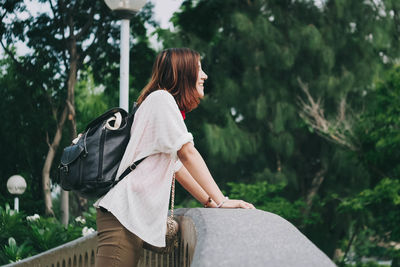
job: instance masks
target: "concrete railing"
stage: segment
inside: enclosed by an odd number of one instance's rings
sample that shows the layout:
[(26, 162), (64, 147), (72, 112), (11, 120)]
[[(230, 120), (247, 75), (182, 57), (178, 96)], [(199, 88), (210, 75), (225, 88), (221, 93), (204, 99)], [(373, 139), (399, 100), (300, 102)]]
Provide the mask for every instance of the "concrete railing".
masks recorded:
[[(336, 266), (333, 262), (296, 228), (286, 220), (274, 214), (258, 210), (224, 209), (209, 209), (198, 208), (194, 209), (177, 209), (175, 213), (181, 229), (181, 240), (179, 248), (173, 253), (169, 255), (159, 255), (144, 249), (138, 266), (188, 266), (201, 267), (216, 266), (220, 267), (265, 266), (277, 266), (288, 267), (296, 266), (313, 267)], [(6, 266), (36, 266), (47, 267), (94, 266), (97, 240), (96, 233), (86, 237), (81, 238), (22, 261)]]
[[(5, 265), (4, 267), (14, 266), (23, 267), (91, 267), (95, 266), (95, 258), (97, 243), (97, 232), (84, 237), (82, 237), (60, 246), (12, 264)], [(166, 255), (159, 254), (143, 249), (139, 265), (140, 267), (155, 266), (163, 267), (182, 266), (190, 266), (190, 264), (196, 243), (196, 232), (194, 222), (188, 218), (181, 216), (176, 216), (180, 227), (180, 241), (179, 246), (173, 253)], [(174, 211), (179, 213), (179, 209)]]
[(27, 258), (18, 262), (7, 265), (5, 266), (9, 266), (44, 267), (56, 267), (79, 266), (94, 266), (95, 260), (95, 252), (97, 243), (97, 239), (96, 232), (85, 237), (80, 238), (55, 248), (49, 250), (34, 256)]

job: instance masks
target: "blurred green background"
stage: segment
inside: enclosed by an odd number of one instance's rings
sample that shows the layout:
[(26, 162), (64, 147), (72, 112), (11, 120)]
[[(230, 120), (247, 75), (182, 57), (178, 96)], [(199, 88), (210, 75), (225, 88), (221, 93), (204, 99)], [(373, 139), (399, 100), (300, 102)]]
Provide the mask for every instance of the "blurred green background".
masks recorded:
[[(278, 214), (291, 222), (341, 267), (351, 263), (360, 266), (376, 266), (380, 261), (400, 267), (400, 10), (400, 0), (373, 0), (357, 1), (335, 0), (318, 1), (304, 0), (185, 0), (171, 19), (173, 27), (162, 29), (154, 19), (153, 4), (149, 3), (131, 21), (130, 102), (134, 101), (150, 77), (152, 63), (160, 49), (171, 47), (189, 47), (201, 52), (203, 69), (209, 77), (205, 84), (206, 96), (198, 108), (187, 115), (186, 124), (217, 183), (230, 198), (241, 198), (253, 203), (258, 208)], [(38, 213), (43, 221), (50, 220), (50, 226), (61, 220), (60, 196), (57, 192), (56, 170), (62, 150), (90, 120), (110, 108), (118, 105), (119, 83), (119, 24), (103, 1), (37, 1), (50, 8), (34, 15), (27, 14), (26, 1), (2, 0), (0, 7), (1, 24), (0, 85), (0, 170), (1, 244), (0, 259), (17, 258), (18, 248), (24, 241), (21, 235), (13, 235), (17, 245), (9, 240), (13, 232), (7, 221), (12, 218), (29, 226), (24, 216)], [(15, 219), (6, 205), (14, 202), (6, 187), (7, 178), (15, 174), (21, 174), (27, 181), (27, 190), (20, 198), (21, 215)], [(69, 193), (70, 224), (76, 226), (75, 217), (86, 215), (93, 222), (94, 211), (88, 209), (93, 204)], [(45, 203), (42, 178), (46, 169), (46, 160), (54, 152), (47, 170), (52, 183), (52, 208)], [(194, 207), (201, 206), (179, 186), (176, 199), (177, 207)], [(17, 53), (18, 43), (24, 43), (29, 51), (22, 55)], [(32, 255), (41, 249), (32, 247), (22, 257)], [(154, 46), (150, 40), (156, 38), (160, 47)], [(65, 242), (80, 235), (75, 235), (63, 238)], [(59, 144), (55, 143), (58, 132)]]

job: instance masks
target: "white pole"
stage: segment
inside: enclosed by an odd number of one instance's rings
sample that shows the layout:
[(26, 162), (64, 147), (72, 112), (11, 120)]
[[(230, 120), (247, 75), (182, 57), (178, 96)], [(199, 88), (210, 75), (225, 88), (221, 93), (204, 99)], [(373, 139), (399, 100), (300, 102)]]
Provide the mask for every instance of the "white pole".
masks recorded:
[(18, 197), (15, 197), (14, 200), (14, 210), (17, 212), (19, 212), (19, 201)]
[(120, 61), (120, 98), (119, 103), (120, 107), (129, 112), (129, 37), (130, 35), (129, 30), (130, 20), (126, 19), (121, 19), (121, 28)]

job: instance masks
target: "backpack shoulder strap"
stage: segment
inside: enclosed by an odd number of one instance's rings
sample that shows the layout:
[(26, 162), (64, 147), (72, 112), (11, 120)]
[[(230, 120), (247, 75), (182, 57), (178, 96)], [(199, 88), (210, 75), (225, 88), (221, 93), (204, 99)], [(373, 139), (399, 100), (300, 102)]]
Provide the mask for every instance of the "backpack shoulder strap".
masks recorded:
[(113, 184), (113, 186), (123, 179), (124, 178), (132, 171), (135, 169), (136, 169), (137, 165), (139, 165), (142, 161), (146, 159), (147, 157), (141, 159), (136, 161), (131, 165), (119, 176), (118, 180), (116, 179)]
[(134, 115), (139, 106), (137, 103), (138, 102), (134, 102), (131, 109), (130, 114), (133, 115)]
[[(119, 177), (119, 178), (114, 180), (113, 186), (114, 186), (120, 181), (124, 178), (140, 164), (143, 160), (147, 158), (147, 157), (141, 159), (136, 161), (125, 170)], [(138, 104), (137, 106), (137, 102), (134, 102), (131, 110), (129, 114), (133, 117), (135, 113), (139, 106)]]

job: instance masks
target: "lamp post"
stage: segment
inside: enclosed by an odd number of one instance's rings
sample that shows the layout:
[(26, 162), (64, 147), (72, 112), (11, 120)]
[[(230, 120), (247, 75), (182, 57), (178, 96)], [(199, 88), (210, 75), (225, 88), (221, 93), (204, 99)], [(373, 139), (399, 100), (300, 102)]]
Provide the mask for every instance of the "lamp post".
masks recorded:
[(17, 212), (19, 212), (19, 201), (18, 196), (24, 193), (27, 186), (25, 179), (22, 176), (18, 175), (14, 175), (10, 177), (7, 182), (7, 188), (10, 193), (14, 195), (17, 195), (14, 199), (14, 210)]
[(147, 0), (105, 0), (105, 2), (110, 9), (121, 19), (120, 59), (120, 94), (119, 103), (120, 107), (128, 111), (129, 109), (129, 35), (129, 30), (130, 20), (145, 4)]

